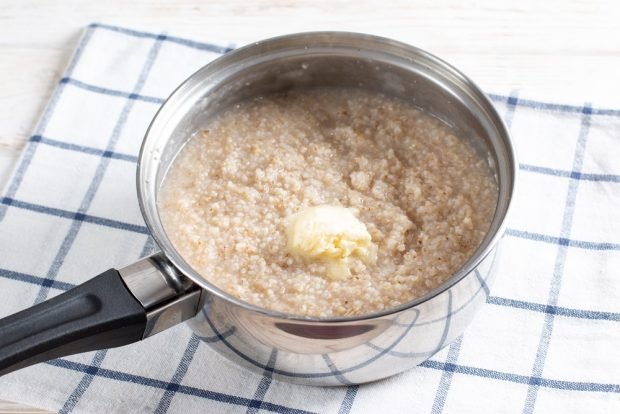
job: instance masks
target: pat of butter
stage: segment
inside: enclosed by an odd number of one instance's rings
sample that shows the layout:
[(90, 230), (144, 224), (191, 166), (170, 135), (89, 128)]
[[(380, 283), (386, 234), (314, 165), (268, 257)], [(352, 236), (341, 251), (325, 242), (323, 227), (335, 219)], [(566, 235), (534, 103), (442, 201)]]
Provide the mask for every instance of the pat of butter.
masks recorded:
[(344, 279), (350, 275), (350, 258), (356, 257), (366, 264), (375, 264), (377, 256), (377, 247), (372, 241), (371, 236), (366, 227), (354, 214), (352, 209), (336, 206), (323, 205), (304, 209), (291, 217), (288, 225), (287, 232), (288, 243), (287, 248), (290, 254), (308, 260), (316, 260), (327, 264), (327, 276), (332, 279)]

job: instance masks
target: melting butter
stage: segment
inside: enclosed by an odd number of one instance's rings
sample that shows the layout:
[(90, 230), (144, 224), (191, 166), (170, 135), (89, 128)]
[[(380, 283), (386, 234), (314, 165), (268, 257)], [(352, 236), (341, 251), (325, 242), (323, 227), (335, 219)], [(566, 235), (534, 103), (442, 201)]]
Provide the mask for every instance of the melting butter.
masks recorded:
[(287, 248), (290, 254), (306, 260), (313, 260), (322, 262), (327, 265), (327, 277), (336, 280), (344, 279), (351, 275), (351, 258), (356, 257), (367, 265), (375, 263), (377, 258), (377, 246), (373, 243), (370, 235), (365, 225), (355, 215), (352, 209), (337, 206), (323, 205), (304, 209), (291, 217), (288, 224), (287, 233)]

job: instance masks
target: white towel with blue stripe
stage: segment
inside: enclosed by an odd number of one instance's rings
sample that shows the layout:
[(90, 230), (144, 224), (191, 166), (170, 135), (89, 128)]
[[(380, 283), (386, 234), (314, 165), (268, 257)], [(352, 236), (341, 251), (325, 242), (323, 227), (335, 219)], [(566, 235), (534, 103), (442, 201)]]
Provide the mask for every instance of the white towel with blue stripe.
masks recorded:
[[(219, 357), (183, 324), (135, 345), (61, 358), (0, 377), (0, 398), (63, 413), (131, 413), (266, 412), (371, 413), (388, 412), (477, 413), (620, 412), (620, 131), (620, 108), (604, 108), (584, 101), (573, 105), (547, 103), (516, 94), (490, 95), (510, 126), (521, 163), (520, 188), (505, 240), (497, 277), (486, 305), (463, 336), (416, 369), (363, 387), (317, 388), (294, 385), (249, 372)], [(102, 24), (88, 26), (73, 56), (0, 199), (0, 316), (5, 316), (65, 291), (106, 269), (125, 265), (155, 249), (138, 210), (134, 180), (136, 156), (146, 127), (165, 97), (189, 74), (225, 52), (228, 48), (166, 35), (148, 33)]]

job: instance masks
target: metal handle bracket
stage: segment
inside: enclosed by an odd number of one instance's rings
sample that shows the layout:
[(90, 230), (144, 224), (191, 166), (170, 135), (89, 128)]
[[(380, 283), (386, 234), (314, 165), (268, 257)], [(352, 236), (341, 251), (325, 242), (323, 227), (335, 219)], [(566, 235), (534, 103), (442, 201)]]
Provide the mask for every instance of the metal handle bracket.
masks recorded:
[(202, 289), (178, 272), (160, 252), (158, 252), (129, 265), (119, 270), (121, 277), (129, 290), (145, 309), (147, 314), (147, 321), (143, 339), (153, 335), (193, 317), (199, 311)]

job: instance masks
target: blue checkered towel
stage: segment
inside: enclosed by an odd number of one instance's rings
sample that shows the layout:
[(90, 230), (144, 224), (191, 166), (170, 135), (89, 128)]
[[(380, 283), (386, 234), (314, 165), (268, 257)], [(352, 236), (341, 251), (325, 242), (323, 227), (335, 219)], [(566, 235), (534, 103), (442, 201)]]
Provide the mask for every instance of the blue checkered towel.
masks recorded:
[[(606, 109), (587, 103), (574, 106), (545, 103), (513, 95), (491, 95), (512, 130), (521, 162), (520, 189), (509, 225), (497, 279), (486, 306), (461, 338), (416, 369), (380, 382), (357, 387), (317, 388), (298, 386), (251, 373), (218, 356), (183, 324), (143, 342), (128, 347), (67, 357), (34, 366), (0, 378), (0, 398), (65, 413), (156, 412), (314, 412), (337, 413), (401, 412), (466, 413), (495, 412), (620, 412), (620, 109)], [(137, 205), (134, 176), (137, 152), (147, 125), (164, 98), (191, 72), (227, 51), (226, 47), (95, 23), (87, 28), (3, 195), (0, 206), (0, 315), (7, 315), (69, 289), (111, 266), (123, 266), (154, 250)]]

